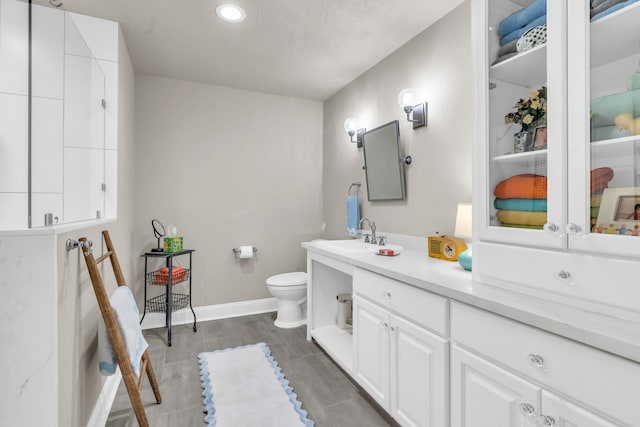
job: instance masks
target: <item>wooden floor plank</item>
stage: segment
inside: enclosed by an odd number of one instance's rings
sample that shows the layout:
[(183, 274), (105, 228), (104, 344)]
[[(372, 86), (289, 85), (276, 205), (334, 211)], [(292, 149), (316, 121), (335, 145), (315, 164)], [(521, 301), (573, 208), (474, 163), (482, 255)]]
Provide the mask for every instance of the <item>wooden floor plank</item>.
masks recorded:
[[(317, 427), (374, 427), (397, 426), (395, 422), (364, 394), (348, 377), (317, 345), (306, 340), (306, 327), (283, 329), (274, 326), (275, 312), (198, 323), (198, 332), (194, 333), (190, 325), (173, 326), (172, 347), (166, 347), (166, 328), (143, 331), (149, 345), (149, 353), (159, 382), (163, 400), (162, 404), (157, 405), (147, 381), (143, 387), (143, 402), (151, 425), (156, 427), (204, 426), (202, 401), (197, 354), (204, 351), (210, 351), (260, 342), (266, 343), (302, 403), (302, 408), (307, 411)], [(133, 427), (138, 426), (124, 387), (121, 383), (105, 427)]]

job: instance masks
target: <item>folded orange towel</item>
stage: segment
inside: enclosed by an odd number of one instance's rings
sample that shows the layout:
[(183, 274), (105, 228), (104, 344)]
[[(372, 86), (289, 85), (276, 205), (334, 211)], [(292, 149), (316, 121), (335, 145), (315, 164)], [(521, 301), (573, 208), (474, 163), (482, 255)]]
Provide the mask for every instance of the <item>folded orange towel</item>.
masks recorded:
[[(157, 284), (164, 285), (168, 284), (169, 278), (169, 273), (167, 267), (161, 267), (155, 272), (154, 276), (153, 284)], [(172, 283), (175, 284), (182, 281), (186, 279), (186, 271), (183, 267), (179, 266), (173, 266), (172, 275)]]
[(614, 176), (614, 172), (612, 168), (606, 167), (602, 167), (595, 169), (591, 170), (590, 177), (591, 189), (591, 193), (595, 193), (604, 189), (608, 187), (608, 183)]
[(497, 184), (494, 191), (495, 196), (502, 199), (516, 198), (521, 199), (547, 199), (547, 177), (545, 176), (533, 174), (522, 174), (520, 175), (516, 175), (506, 179)]

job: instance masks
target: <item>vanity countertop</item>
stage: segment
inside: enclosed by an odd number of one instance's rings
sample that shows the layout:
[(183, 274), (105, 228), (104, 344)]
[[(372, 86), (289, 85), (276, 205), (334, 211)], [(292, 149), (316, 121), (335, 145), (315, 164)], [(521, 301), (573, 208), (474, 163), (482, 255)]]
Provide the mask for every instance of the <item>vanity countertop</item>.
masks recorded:
[(318, 246), (315, 242), (303, 242), (302, 246), (312, 258), (316, 256), (325, 257), (373, 272), (440, 295), (492, 312), (636, 361), (640, 363), (640, 324), (635, 323), (596, 313), (583, 310), (551, 301), (509, 291), (473, 281), (471, 272), (465, 270), (456, 262), (450, 262), (429, 257), (426, 251), (408, 247), (397, 256), (378, 256), (372, 252), (368, 253), (350, 254), (337, 253)]

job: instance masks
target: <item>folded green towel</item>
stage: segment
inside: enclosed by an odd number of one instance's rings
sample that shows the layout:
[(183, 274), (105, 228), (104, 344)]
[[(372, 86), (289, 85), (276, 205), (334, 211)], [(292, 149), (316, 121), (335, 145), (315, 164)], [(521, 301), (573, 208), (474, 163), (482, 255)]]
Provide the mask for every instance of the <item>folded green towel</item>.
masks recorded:
[(614, 118), (620, 114), (625, 113), (630, 113), (635, 117), (640, 117), (640, 90), (634, 90), (591, 99), (591, 114), (592, 112), (591, 123), (592, 127), (615, 125)]
[(537, 225), (517, 224), (501, 223), (501, 227), (517, 228), (534, 229), (538, 230), (542, 230), (543, 229), (543, 225)]

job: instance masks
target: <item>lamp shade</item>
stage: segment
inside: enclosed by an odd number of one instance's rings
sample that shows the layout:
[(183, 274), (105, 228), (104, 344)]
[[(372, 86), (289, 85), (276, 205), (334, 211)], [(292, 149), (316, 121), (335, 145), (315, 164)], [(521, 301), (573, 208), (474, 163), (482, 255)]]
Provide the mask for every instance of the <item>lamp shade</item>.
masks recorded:
[(403, 108), (408, 107), (413, 107), (417, 102), (417, 93), (415, 89), (411, 88), (406, 88), (401, 91), (398, 96), (398, 101), (399, 105)]
[(344, 127), (345, 131), (350, 132), (354, 132), (356, 131), (358, 127), (358, 123), (356, 119), (354, 118), (347, 118), (344, 122)]
[(454, 236), (465, 239), (472, 239), (472, 203), (458, 203)]

